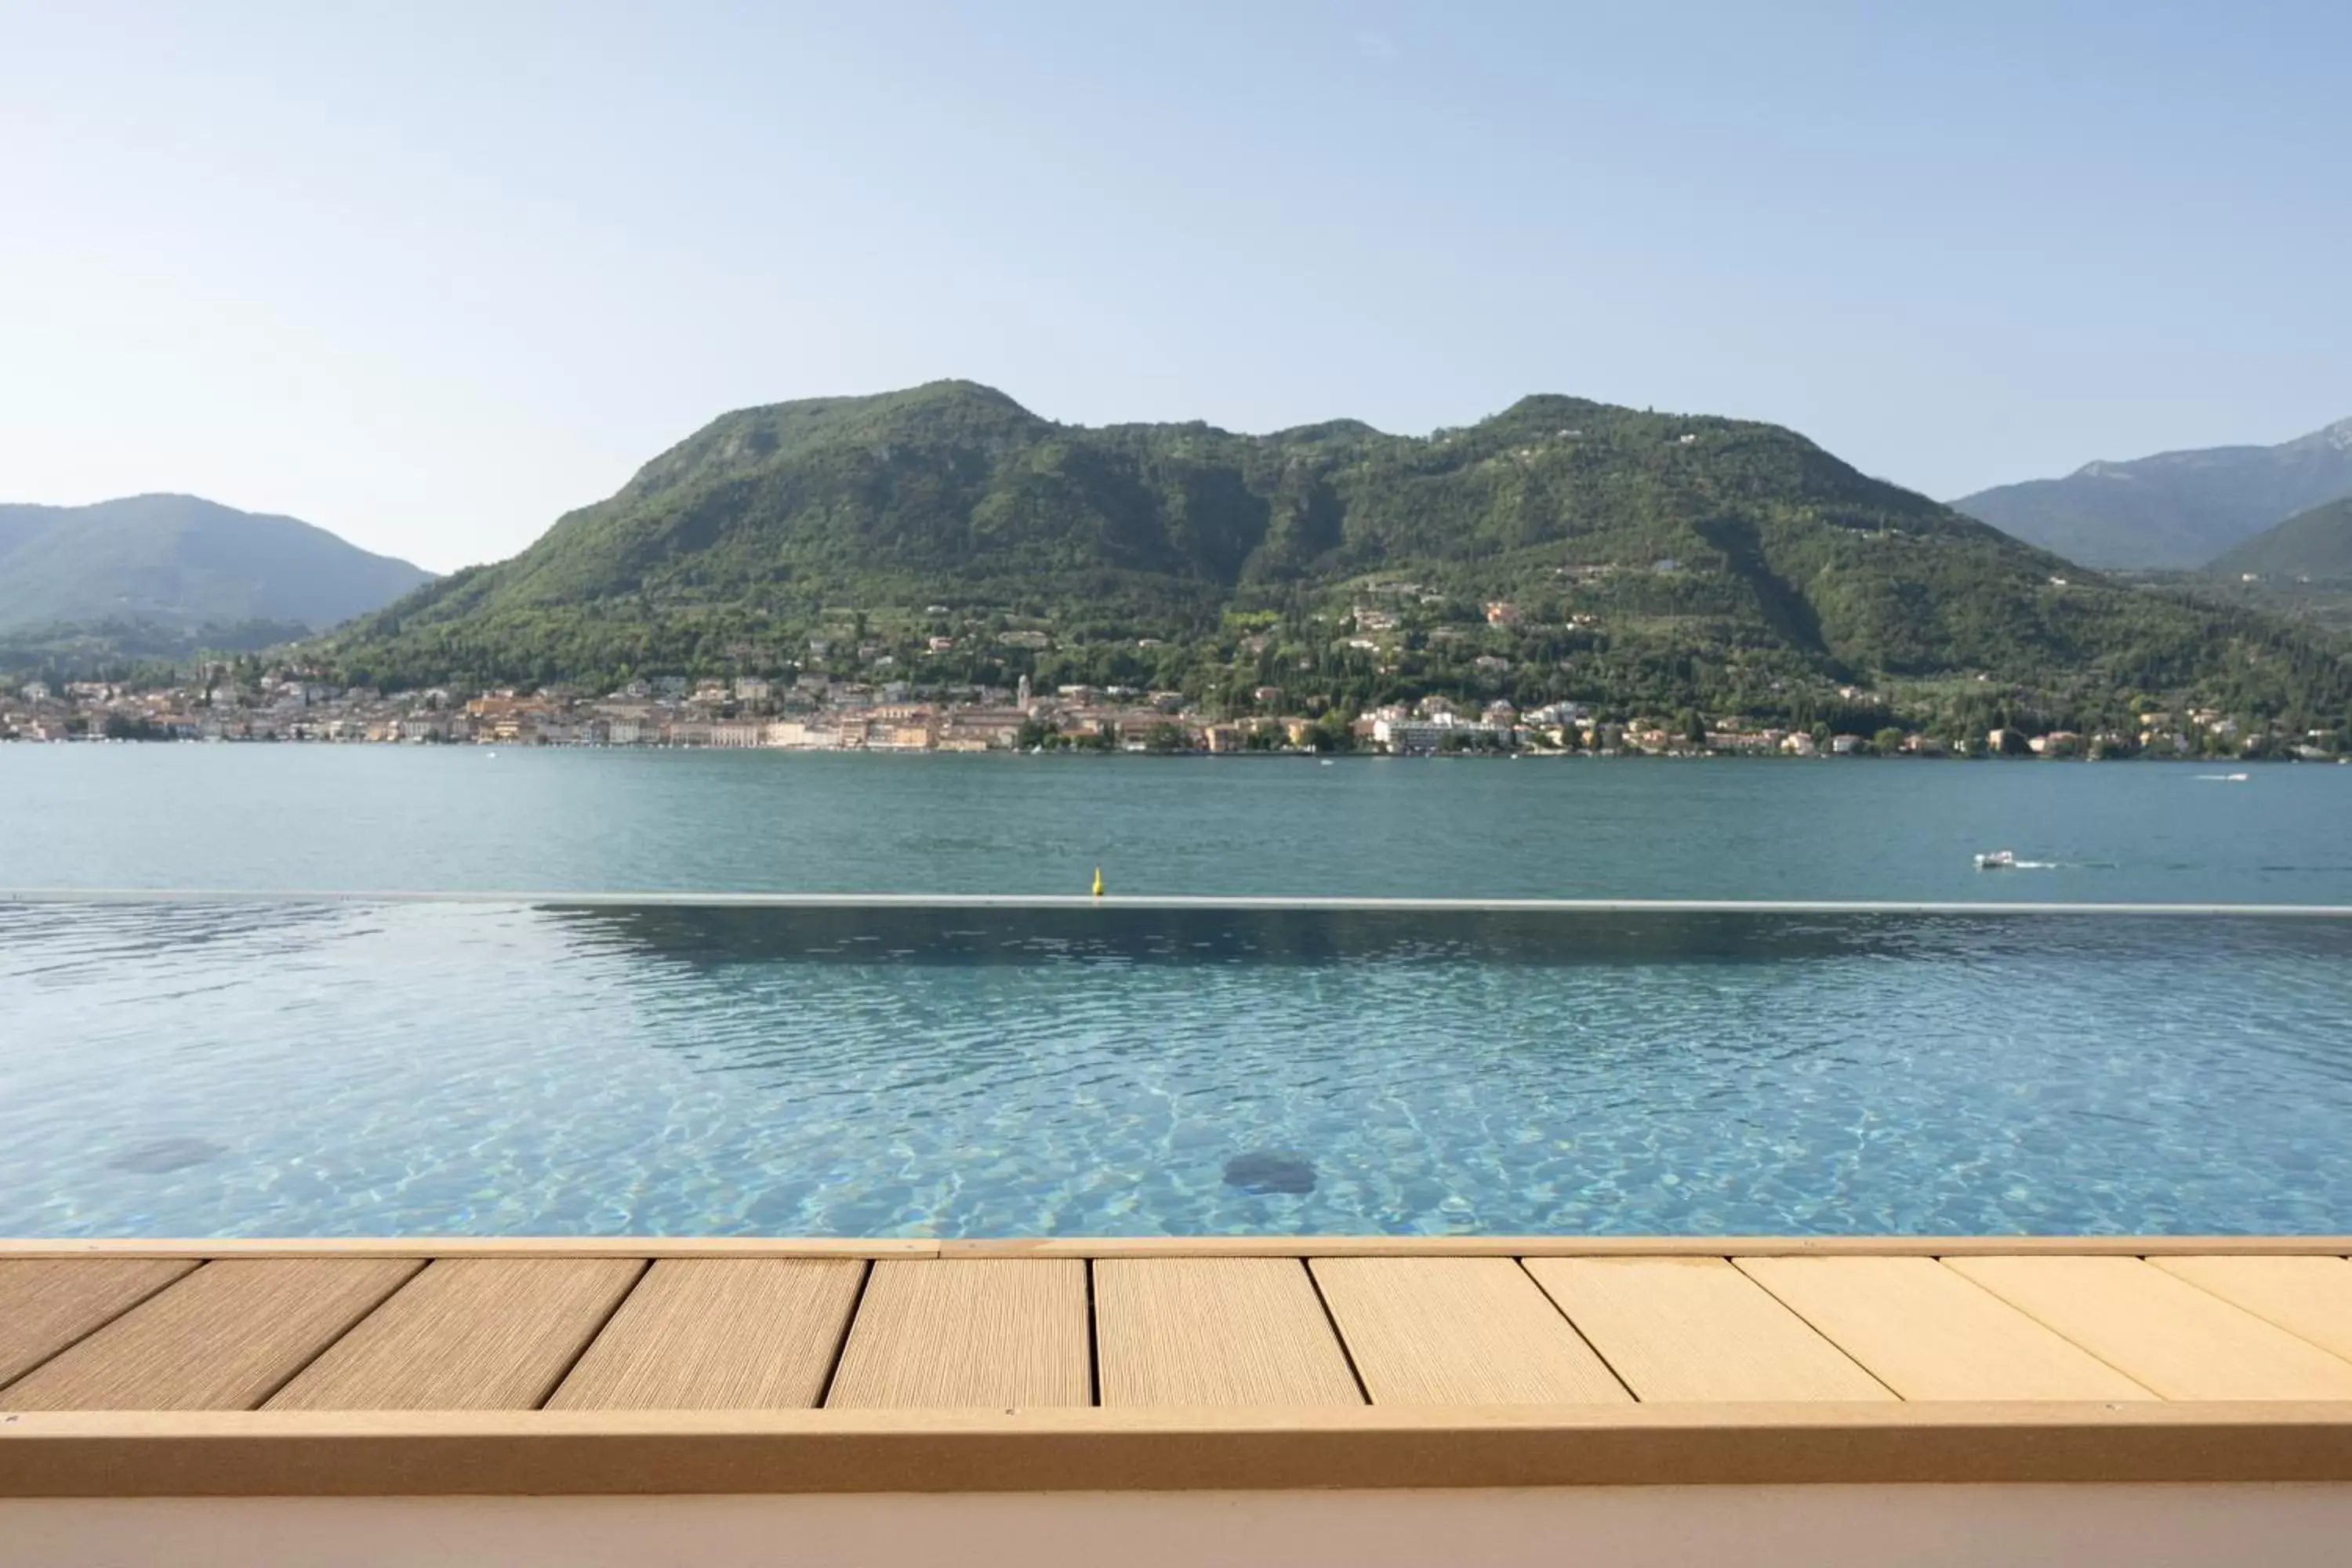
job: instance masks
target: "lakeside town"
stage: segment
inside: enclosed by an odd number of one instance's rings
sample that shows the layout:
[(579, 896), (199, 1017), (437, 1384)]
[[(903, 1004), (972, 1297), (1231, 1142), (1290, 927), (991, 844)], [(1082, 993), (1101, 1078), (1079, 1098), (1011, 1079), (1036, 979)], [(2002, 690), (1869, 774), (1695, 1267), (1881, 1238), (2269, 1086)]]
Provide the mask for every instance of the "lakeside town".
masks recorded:
[(2145, 710), (2131, 730), (2032, 733), (2006, 727), (1955, 738), (1887, 729), (1867, 735), (1778, 727), (1733, 716), (1601, 716), (1581, 702), (1560, 701), (1520, 711), (1506, 700), (1481, 702), (1434, 696), (1359, 712), (1215, 718), (1197, 710), (1181, 692), (1066, 685), (1034, 692), (1025, 676), (1014, 687), (923, 688), (806, 674), (791, 681), (648, 677), (598, 697), (562, 687), (465, 694), (442, 689), (391, 693), (363, 687), (338, 688), (293, 670), (236, 682), (223, 666), (183, 686), (146, 690), (105, 681), (30, 682), (0, 696), (0, 740), (27, 742), (153, 742), (709, 748), (818, 752), (949, 752), (1059, 751), (1171, 753), (1361, 752), (1397, 755), (1476, 753), (1820, 756), (2211, 757), (2336, 762), (2345, 754), (2343, 737), (2325, 731), (2288, 736), (2246, 725), (2216, 710)]

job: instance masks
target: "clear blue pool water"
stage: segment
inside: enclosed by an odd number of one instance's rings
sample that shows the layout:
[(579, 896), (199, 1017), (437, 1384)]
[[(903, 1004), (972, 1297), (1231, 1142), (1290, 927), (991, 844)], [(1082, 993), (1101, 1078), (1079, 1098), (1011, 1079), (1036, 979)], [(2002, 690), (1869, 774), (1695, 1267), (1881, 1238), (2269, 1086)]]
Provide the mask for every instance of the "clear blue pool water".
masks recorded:
[(288, 902), (253, 905), (0, 905), (0, 1235), (722, 1234), (979, 1236), (1228, 1233), (2292, 1232), (2352, 1229), (2352, 921), (2090, 916), (1444, 915), (1214, 910), (795, 910)]

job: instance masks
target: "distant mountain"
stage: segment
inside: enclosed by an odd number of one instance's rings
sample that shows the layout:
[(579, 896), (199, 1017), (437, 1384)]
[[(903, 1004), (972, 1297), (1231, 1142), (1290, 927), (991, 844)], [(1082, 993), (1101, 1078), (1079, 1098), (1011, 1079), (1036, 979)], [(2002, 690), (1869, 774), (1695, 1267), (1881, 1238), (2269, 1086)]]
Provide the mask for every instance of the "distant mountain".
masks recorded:
[(2320, 503), (2352, 494), (2352, 418), (2294, 440), (2273, 447), (2230, 447), (2164, 453), (2125, 462), (2094, 461), (2063, 479), (2029, 481), (1980, 491), (1952, 502), (1954, 509), (2084, 565), (2105, 569), (2197, 569), (2276, 522)]
[(2294, 515), (2216, 559), (2211, 569), (2226, 574), (2255, 574), (2261, 575), (2352, 580), (2352, 496)]
[(433, 574), (404, 561), (369, 553), (310, 524), (282, 516), (247, 513), (187, 495), (142, 495), (76, 508), (0, 504), (0, 630), (109, 622), (172, 629), (276, 621), (319, 630), (374, 609), (432, 580)]
[(1945, 714), (1963, 731), (2021, 699), (2089, 722), (2135, 691), (2200, 691), (2250, 710), (2352, 707), (2352, 667), (2342, 651), (2252, 615), (2108, 583), (1915, 493), (1868, 478), (1794, 432), (1761, 423), (1635, 410), (1559, 395), (1533, 395), (1472, 426), (1404, 437), (1345, 419), (1258, 436), (1191, 424), (1073, 426), (1045, 420), (990, 387), (951, 381), (880, 395), (807, 400), (730, 413), (647, 464), (613, 498), (566, 515), (519, 557), (442, 579), (321, 640), (317, 657), (361, 684), (615, 683), (633, 675), (814, 672), (927, 684), (1087, 684), (1181, 690), (1235, 710), (1311, 710), (1474, 690), (1522, 704), (1571, 698), (1644, 710), (1826, 715), (1880, 701)]

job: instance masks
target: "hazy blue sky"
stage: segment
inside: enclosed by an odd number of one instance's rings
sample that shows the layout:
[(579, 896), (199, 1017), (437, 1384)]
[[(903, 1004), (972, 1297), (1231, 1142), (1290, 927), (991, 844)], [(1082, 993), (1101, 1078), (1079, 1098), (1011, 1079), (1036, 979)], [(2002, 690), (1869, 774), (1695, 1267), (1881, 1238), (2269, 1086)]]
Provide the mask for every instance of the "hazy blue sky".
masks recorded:
[(2352, 413), (2352, 2), (2303, 4), (1461, 4), (718, 5), (0, 2), (0, 500), (72, 501), (163, 489), (299, 515), (438, 569), (508, 553), (727, 407), (961, 375), (995, 384), (1046, 416), (1082, 423), (1190, 417), (1255, 430), (1349, 414), (1406, 433), (1471, 421), (1535, 390), (1786, 422), (1864, 468), (1939, 496), (2168, 447), (2284, 439)]

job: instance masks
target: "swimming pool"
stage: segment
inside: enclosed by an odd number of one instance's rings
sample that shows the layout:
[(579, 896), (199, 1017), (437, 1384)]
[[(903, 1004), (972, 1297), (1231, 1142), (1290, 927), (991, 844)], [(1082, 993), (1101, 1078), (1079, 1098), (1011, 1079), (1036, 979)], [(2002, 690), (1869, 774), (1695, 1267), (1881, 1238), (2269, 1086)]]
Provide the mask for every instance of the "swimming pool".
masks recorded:
[(754, 906), (420, 901), (0, 905), (0, 1235), (767, 1234), (804, 1236), (1222, 1234), (2294, 1233), (2352, 1227), (2352, 920), (2042, 913), (819, 903)]

